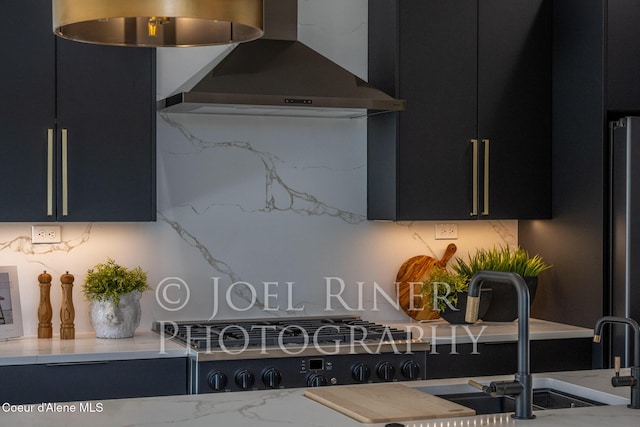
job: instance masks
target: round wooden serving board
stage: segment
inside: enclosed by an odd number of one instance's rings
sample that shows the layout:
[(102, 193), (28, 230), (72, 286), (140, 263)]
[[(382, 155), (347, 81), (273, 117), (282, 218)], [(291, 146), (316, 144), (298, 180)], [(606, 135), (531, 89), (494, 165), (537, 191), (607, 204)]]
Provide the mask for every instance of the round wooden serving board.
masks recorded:
[[(422, 282), (429, 280), (431, 270), (436, 266), (446, 268), (447, 263), (453, 256), (457, 249), (456, 245), (452, 243), (448, 245), (442, 258), (438, 260), (430, 256), (422, 255), (415, 256), (405, 261), (399, 269), (396, 277), (398, 298), (400, 306), (407, 315), (416, 320), (428, 320), (440, 318), (439, 313), (426, 307), (421, 295)], [(411, 287), (413, 287), (413, 304), (411, 304)]]

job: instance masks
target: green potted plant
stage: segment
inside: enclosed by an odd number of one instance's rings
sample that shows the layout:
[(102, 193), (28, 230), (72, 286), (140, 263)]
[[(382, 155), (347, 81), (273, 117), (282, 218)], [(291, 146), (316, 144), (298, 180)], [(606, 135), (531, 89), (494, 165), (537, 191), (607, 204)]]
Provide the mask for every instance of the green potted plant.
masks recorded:
[(139, 266), (133, 269), (128, 269), (118, 264), (113, 259), (108, 258), (107, 262), (98, 264), (88, 270), (82, 289), (85, 296), (90, 303), (90, 320), (98, 338), (125, 338), (132, 337), (140, 321), (141, 314), (140, 299), (143, 292), (150, 289), (147, 280), (147, 275)]
[[(507, 245), (490, 249), (479, 249), (473, 254), (469, 254), (467, 261), (457, 257), (451, 269), (469, 281), (477, 271), (491, 271), (512, 272), (520, 275), (525, 281), (529, 289), (531, 303), (536, 293), (539, 273), (551, 268), (539, 255), (530, 256), (525, 249), (518, 247), (513, 248)], [(515, 320), (517, 316), (517, 294), (515, 288), (508, 284), (501, 283), (485, 282), (483, 288), (492, 289), (492, 304), (481, 319), (488, 321), (499, 321), (506, 322)]]
[[(440, 317), (452, 324), (463, 324), (468, 323), (465, 319), (469, 282), (468, 278), (455, 273), (451, 273), (445, 268), (437, 266), (431, 270), (429, 280), (423, 283), (422, 290), (424, 300), (429, 301), (431, 306), (439, 313)], [(482, 289), (479, 310), (479, 315), (483, 315), (488, 308), (491, 301), (491, 289)]]

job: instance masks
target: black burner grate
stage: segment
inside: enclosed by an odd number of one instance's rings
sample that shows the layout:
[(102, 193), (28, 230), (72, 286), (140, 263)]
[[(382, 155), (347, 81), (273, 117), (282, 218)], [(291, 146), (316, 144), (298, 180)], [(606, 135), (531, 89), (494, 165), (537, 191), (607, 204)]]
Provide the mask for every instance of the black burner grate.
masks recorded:
[(338, 318), (284, 318), (268, 320), (240, 321), (155, 322), (154, 330), (169, 337), (174, 337), (198, 350), (231, 349), (241, 347), (272, 347), (286, 345), (298, 345), (349, 344), (362, 341), (369, 342), (401, 341), (411, 339), (410, 332), (362, 320), (358, 317), (342, 317)]

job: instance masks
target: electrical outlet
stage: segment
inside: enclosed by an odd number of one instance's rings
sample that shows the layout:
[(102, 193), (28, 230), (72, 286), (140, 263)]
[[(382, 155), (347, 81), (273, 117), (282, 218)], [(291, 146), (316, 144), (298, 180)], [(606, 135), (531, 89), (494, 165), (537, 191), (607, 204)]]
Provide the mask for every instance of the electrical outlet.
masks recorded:
[(442, 224), (435, 224), (435, 240), (453, 240), (458, 239), (458, 225), (455, 223), (446, 223)]
[(55, 225), (33, 225), (32, 228), (32, 244), (42, 244), (61, 243), (61, 226)]

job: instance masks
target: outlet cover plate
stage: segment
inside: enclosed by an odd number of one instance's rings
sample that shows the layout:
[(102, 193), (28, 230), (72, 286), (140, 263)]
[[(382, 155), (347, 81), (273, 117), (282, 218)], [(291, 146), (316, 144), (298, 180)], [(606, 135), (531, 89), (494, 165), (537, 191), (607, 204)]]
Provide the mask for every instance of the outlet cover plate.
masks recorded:
[(453, 240), (458, 239), (458, 224), (454, 223), (440, 223), (435, 225), (435, 240)]
[(61, 226), (57, 225), (32, 225), (32, 244), (44, 244), (61, 243)]

